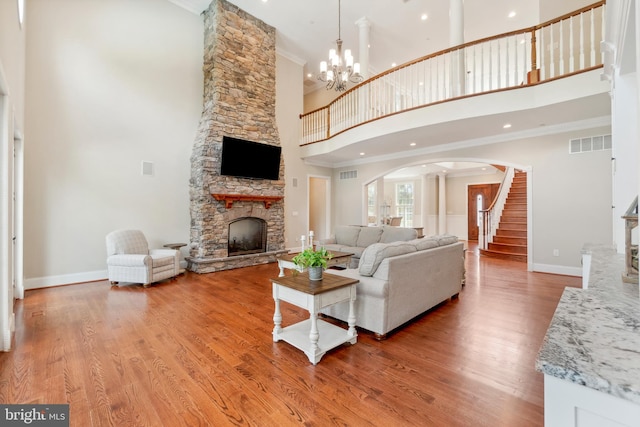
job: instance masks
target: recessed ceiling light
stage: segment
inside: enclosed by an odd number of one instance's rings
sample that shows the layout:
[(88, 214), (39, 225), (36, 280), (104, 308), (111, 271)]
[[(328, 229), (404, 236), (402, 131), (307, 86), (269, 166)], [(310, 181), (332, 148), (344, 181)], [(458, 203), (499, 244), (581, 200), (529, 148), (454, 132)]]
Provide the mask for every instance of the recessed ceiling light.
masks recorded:
[(419, 86), (424, 86), (424, 82), (420, 81), (422, 82), (419, 82)]
[(422, 168), (426, 168), (427, 166), (428, 165), (424, 164), (420, 166), (424, 167)]
[(503, 128), (506, 129), (511, 128), (512, 125), (509, 123), (505, 124), (504, 123)]
[(397, 64), (394, 62), (390, 65), (393, 67), (396, 67)]
[(416, 143), (415, 142), (411, 142), (410, 145), (411, 146), (416, 146)]
[(447, 173), (447, 170), (442, 170), (442, 173)]
[(309, 78), (311, 78), (313, 76), (312, 73), (308, 73), (307, 76)]
[(516, 12), (515, 11), (511, 11), (508, 15), (509, 18), (512, 18), (516, 16)]
[(480, 169), (484, 171), (488, 169), (486, 167), (482, 167), (484, 168), (482, 168)]
[(366, 154), (364, 152), (360, 152), (360, 156), (364, 156)]
[(421, 20), (425, 21), (426, 20), (428, 19), (428, 15), (425, 13), (421, 15)]

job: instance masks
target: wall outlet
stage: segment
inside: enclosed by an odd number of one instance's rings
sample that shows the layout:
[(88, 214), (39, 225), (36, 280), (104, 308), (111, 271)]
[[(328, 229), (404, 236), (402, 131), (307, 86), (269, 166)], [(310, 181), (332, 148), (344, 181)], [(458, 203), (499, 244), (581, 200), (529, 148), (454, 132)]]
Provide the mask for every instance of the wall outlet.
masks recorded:
[(554, 249), (553, 252), (553, 256), (557, 256), (555, 257), (559, 256), (559, 249)]

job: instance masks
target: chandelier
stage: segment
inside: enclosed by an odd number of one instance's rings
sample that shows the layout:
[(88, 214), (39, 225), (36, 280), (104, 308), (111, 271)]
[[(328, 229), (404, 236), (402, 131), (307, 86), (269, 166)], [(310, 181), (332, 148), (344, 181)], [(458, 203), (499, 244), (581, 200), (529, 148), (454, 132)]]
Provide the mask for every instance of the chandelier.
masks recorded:
[(358, 83), (362, 81), (363, 77), (360, 73), (360, 63), (355, 63), (350, 49), (346, 49), (343, 56), (342, 47), (341, 32), (340, 9), (340, 0), (338, 0), (338, 38), (336, 41), (337, 48), (329, 50), (329, 62), (323, 60), (320, 64), (320, 74), (317, 79), (327, 83), (326, 87), (328, 91), (333, 88), (337, 91), (341, 92), (347, 90), (347, 82)]

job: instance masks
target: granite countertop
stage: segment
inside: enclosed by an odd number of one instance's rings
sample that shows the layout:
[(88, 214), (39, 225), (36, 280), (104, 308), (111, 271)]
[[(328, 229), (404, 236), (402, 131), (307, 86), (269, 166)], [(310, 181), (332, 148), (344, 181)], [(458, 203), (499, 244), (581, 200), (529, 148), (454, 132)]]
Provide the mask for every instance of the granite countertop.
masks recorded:
[(560, 300), (541, 347), (536, 363), (536, 369), (546, 374), (592, 388), (635, 403), (640, 404), (640, 304), (639, 285), (622, 282), (621, 276), (624, 269), (624, 255), (616, 253), (614, 249), (602, 246), (586, 246), (582, 253), (591, 253), (592, 257), (588, 289), (566, 288)]

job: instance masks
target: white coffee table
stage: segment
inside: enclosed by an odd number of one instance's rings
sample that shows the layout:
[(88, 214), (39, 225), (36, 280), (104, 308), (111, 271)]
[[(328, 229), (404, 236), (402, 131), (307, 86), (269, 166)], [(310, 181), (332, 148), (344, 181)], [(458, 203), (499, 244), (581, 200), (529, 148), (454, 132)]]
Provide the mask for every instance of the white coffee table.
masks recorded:
[[(354, 306), (356, 298), (356, 286), (358, 280), (334, 275), (324, 272), (322, 281), (311, 281), (308, 276), (308, 271), (290, 276), (271, 279), (273, 286), (273, 296), (275, 303), (273, 341), (277, 342), (281, 340), (287, 342), (305, 353), (312, 364), (316, 365), (327, 351), (345, 343), (355, 344), (357, 340), (357, 335), (355, 327), (356, 321)], [(348, 329), (347, 330), (318, 318), (318, 314), (323, 308), (344, 301), (349, 301)], [(280, 301), (285, 301), (309, 311), (309, 319), (286, 327), (282, 328), (282, 315), (280, 309)]]
[[(292, 253), (284, 254), (277, 257), (277, 261), (279, 269), (279, 277), (285, 277), (284, 269), (293, 269), (303, 273), (303, 268), (299, 267), (293, 262), (293, 258), (298, 255), (297, 251)], [(327, 262), (327, 267), (336, 266), (341, 266), (348, 268), (351, 262), (353, 254), (344, 252), (334, 251), (330, 251), (331, 257)]]

